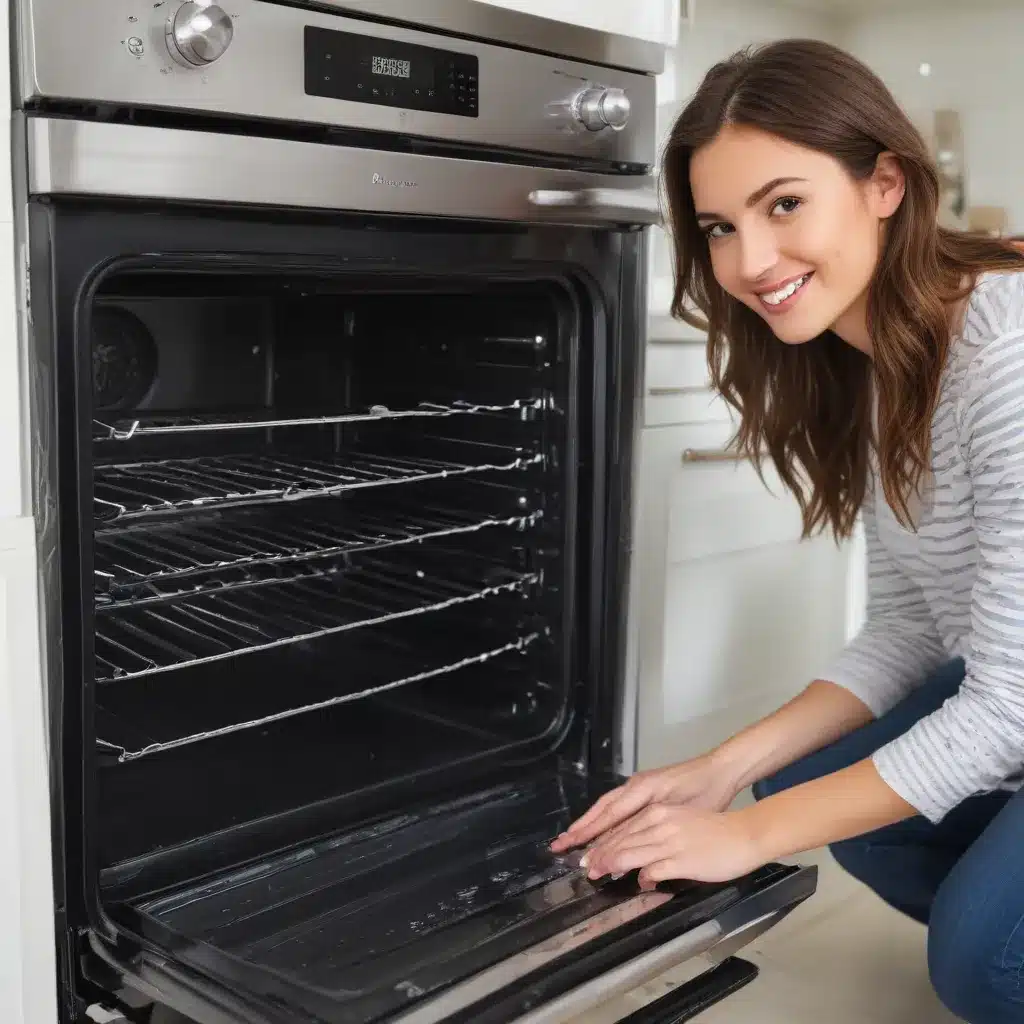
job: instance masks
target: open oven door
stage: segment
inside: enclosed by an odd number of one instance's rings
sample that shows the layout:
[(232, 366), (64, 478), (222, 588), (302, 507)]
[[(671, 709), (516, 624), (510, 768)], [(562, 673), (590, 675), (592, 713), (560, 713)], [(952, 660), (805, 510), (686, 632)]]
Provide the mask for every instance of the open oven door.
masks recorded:
[(817, 869), (772, 865), (728, 885), (681, 883), (644, 893), (630, 877), (595, 887), (570, 858), (552, 856), (546, 844), (608, 784), (554, 767), (446, 799), (188, 886), (109, 908), (119, 938), (114, 945), (93, 936), (85, 970), (109, 988), (111, 967), (122, 983), (205, 1024), (336, 1024), (468, 1022), (475, 1024), (558, 1024), (578, 1017), (689, 961), (696, 978), (628, 1019), (634, 1024), (684, 1020), (752, 979), (757, 970), (730, 956), (814, 893)]

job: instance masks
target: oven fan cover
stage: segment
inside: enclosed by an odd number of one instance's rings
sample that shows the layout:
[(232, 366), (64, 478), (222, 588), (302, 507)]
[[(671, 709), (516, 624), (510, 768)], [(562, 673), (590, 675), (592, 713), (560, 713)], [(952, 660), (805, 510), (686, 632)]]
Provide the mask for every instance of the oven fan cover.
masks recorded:
[(158, 369), (157, 347), (151, 332), (136, 315), (120, 307), (107, 307), (94, 310), (91, 329), (93, 398), (95, 408), (102, 411), (131, 409), (137, 407), (148, 395), (156, 380)]

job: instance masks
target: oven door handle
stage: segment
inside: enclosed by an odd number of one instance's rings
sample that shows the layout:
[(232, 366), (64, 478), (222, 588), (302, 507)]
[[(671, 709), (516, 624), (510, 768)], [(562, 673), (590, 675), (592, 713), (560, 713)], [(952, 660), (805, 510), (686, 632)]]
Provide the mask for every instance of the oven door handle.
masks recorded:
[(514, 1024), (557, 1024), (576, 1019), (624, 996), (628, 993), (685, 964), (691, 969), (691, 981), (712, 965), (722, 962), (777, 924), (790, 912), (791, 906), (765, 906), (759, 914), (725, 915), (724, 919), (714, 919), (673, 940), (617, 967), (515, 1019)]
[(649, 188), (599, 188), (573, 189), (541, 189), (530, 191), (528, 198), (531, 207), (539, 210), (570, 214), (572, 218), (581, 220), (585, 223), (608, 222), (649, 225), (662, 223), (663, 218), (657, 192)]

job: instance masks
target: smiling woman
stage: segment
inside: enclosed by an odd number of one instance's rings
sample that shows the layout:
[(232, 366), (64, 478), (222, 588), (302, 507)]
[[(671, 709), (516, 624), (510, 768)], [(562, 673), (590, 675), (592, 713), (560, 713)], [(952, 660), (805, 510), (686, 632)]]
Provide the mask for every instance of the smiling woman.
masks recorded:
[[(740, 446), (753, 456), (764, 447), (803, 506), (807, 533), (826, 525), (848, 536), (863, 499), (872, 413), (868, 382), (876, 392), (879, 421), (888, 425), (878, 438), (881, 487), (905, 523), (916, 482), (927, 465), (930, 429), (949, 343), (949, 306), (964, 298), (978, 272), (1024, 267), (1024, 258), (1003, 242), (938, 228), (939, 179), (925, 143), (883, 84), (869, 69), (841, 50), (815, 41), (791, 40), (737, 56), (713, 68), (674, 126), (664, 158), (664, 177), (676, 246), (675, 315), (694, 303), (710, 319), (709, 356), (714, 383), (741, 414)], [(837, 335), (849, 344), (832, 344)]]
[[(902, 912), (928, 925), (931, 977), (946, 1006), (970, 1024), (1008, 1024), (1024, 1020), (1024, 859), (1024, 789), (1024, 413), (1024, 252), (1009, 242), (945, 230), (938, 226), (939, 179), (923, 141), (877, 76), (848, 54), (820, 42), (789, 39), (714, 66), (672, 130), (663, 165), (676, 252), (675, 316), (697, 307), (708, 319), (708, 356), (713, 383), (740, 414), (738, 445), (756, 461), (763, 449), (801, 505), (806, 535), (826, 528), (843, 539), (861, 515), (867, 536), (869, 593), (866, 624), (826, 674), (783, 708), (699, 759), (638, 776), (605, 797), (553, 844), (556, 851), (590, 843), (585, 865), (592, 877), (638, 870), (646, 887), (668, 879), (727, 880), (775, 859), (829, 843), (839, 863)], [(733, 797), (753, 783), (757, 804), (730, 812)]]

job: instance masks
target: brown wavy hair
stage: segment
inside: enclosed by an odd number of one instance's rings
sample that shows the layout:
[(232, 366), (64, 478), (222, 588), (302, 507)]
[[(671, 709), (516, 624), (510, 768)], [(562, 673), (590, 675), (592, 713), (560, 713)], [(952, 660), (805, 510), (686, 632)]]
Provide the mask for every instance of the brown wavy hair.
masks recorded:
[[(794, 39), (740, 52), (713, 67), (674, 124), (664, 156), (663, 174), (675, 251), (674, 316), (692, 322), (694, 305), (707, 319), (709, 368), (714, 386), (741, 415), (735, 446), (760, 468), (766, 456), (801, 506), (805, 537), (830, 527), (837, 540), (850, 535), (866, 493), (871, 450), (876, 450), (880, 480), (886, 499), (904, 525), (913, 527), (910, 502), (930, 461), (931, 425), (952, 336), (950, 312), (980, 272), (1024, 269), (1024, 255), (1008, 242), (938, 227), (939, 178), (926, 144), (881, 80), (866, 66), (842, 50), (819, 41)], [(728, 125), (750, 126), (836, 158), (856, 181), (870, 177), (882, 152), (895, 155), (906, 178), (905, 197), (888, 225), (882, 254), (868, 293), (868, 324), (873, 346), (872, 360), (829, 332), (805, 345), (782, 344), (758, 314), (726, 293), (714, 279), (707, 240), (696, 220), (689, 178), (690, 157)], [(872, 394), (878, 395), (877, 437), (872, 426)]]

